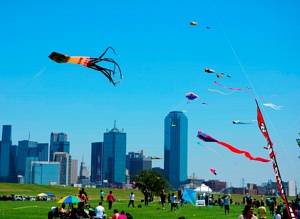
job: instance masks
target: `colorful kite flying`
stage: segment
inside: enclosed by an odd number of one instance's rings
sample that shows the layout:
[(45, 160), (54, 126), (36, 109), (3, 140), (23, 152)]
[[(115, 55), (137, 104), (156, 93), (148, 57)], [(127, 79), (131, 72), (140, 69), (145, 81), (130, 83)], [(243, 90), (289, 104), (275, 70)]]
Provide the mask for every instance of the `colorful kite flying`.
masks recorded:
[(274, 153), (273, 144), (269, 136), (269, 134), (261, 112), (258, 103), (256, 99), (255, 99), (257, 107), (257, 116), (258, 126), (262, 133), (265, 138), (267, 139), (268, 145), (269, 156), (272, 161), (273, 165), (272, 164), (275, 175), (277, 184), (280, 194), (280, 196), (283, 200), (289, 216), (290, 219), (296, 218), (294, 213), (290, 206), (286, 196), (283, 183), (277, 162), (276, 157), (276, 153)]
[(281, 110), (281, 107), (283, 106), (277, 106), (271, 103), (266, 103), (262, 105), (269, 107), (270, 107), (276, 110)]
[(195, 94), (191, 92), (190, 92), (186, 94), (186, 98), (190, 100), (194, 100), (198, 98), (199, 98), (198, 95)]
[(191, 20), (190, 25), (195, 26), (197, 25), (197, 22), (193, 21), (192, 22)]
[(225, 147), (231, 151), (238, 154), (244, 154), (248, 159), (257, 161), (262, 162), (268, 162), (272, 161), (264, 158), (258, 157), (253, 157), (249, 152), (242, 150), (240, 150), (224, 142), (219, 141), (207, 134), (201, 131), (198, 131), (198, 133), (197, 137), (202, 140), (206, 142), (216, 142), (216, 143), (221, 145)]
[(231, 93), (226, 93), (222, 92), (219, 90), (212, 89), (208, 88), (209, 91), (213, 92), (217, 92), (223, 95), (229, 95), (233, 93), (235, 91), (229, 92)]
[(215, 71), (215, 70), (207, 68), (206, 69), (205, 67), (204, 72), (209, 73), (214, 73)]
[[(80, 64), (89, 68), (102, 72), (109, 80), (115, 87), (116, 83), (121, 82), (122, 76), (121, 70), (118, 64), (113, 59), (109, 58), (105, 58), (103, 57), (110, 48), (115, 54), (116, 54), (113, 48), (109, 46), (99, 58), (86, 57), (82, 56), (70, 56), (61, 54), (56, 52), (52, 52), (49, 56), (49, 58), (58, 63), (67, 63)], [(111, 69), (105, 68), (96, 64), (99, 62), (103, 62), (112, 63), (114, 67)], [(115, 75), (119, 75), (119, 79), (117, 81), (112, 78), (117, 76)]]
[(150, 156), (147, 158), (150, 158), (152, 160), (157, 160), (162, 159), (164, 158), (154, 156)]
[(214, 168), (210, 168), (210, 171), (215, 175), (217, 175), (216, 170)]

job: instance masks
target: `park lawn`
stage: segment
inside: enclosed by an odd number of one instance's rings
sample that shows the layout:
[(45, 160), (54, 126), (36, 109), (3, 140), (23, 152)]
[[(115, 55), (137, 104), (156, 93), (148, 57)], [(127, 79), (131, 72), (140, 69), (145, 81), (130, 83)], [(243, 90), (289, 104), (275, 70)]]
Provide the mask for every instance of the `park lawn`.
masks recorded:
[[(237, 218), (241, 213), (244, 207), (243, 205), (236, 205), (234, 204), (230, 205), (230, 215), (224, 215), (224, 209), (219, 206), (214, 206), (196, 207), (189, 204), (184, 205), (182, 208), (180, 205), (176, 212), (170, 212), (170, 205), (166, 204), (165, 210), (162, 210), (158, 197), (155, 197), (153, 202), (149, 202), (149, 206), (144, 206), (142, 193), (138, 190), (132, 190), (109, 189), (104, 188), (105, 196), (112, 190), (117, 200), (110, 211), (108, 208), (108, 204), (104, 201), (103, 205), (108, 216), (112, 216), (114, 208), (120, 211), (119, 212), (123, 210), (130, 213), (134, 219), (148, 219), (159, 218), (163, 219), (172, 218), (176, 219), (180, 216), (184, 216), (186, 219), (199, 218), (216, 218), (220, 219)], [(8, 218), (12, 219), (16, 218), (33, 219), (45, 219), (52, 206), (61, 206), (57, 202), (61, 197), (78, 194), (78, 188), (71, 187), (24, 184), (0, 183), (0, 195), (11, 195), (9, 194), (21, 195), (38, 196), (36, 194), (49, 192), (57, 196), (57, 200), (45, 201), (0, 201), (0, 218)], [(99, 198), (100, 188), (84, 188), (89, 197), (88, 203), (93, 207), (97, 206), (99, 202)], [(129, 196), (130, 192), (134, 192), (135, 196), (135, 207), (130, 206), (128, 209)], [(232, 194), (233, 202), (242, 202), (242, 195), (238, 195)], [(216, 200), (219, 194), (214, 194)], [(142, 208), (136, 207), (141, 204)], [(259, 199), (259, 196), (253, 198)]]

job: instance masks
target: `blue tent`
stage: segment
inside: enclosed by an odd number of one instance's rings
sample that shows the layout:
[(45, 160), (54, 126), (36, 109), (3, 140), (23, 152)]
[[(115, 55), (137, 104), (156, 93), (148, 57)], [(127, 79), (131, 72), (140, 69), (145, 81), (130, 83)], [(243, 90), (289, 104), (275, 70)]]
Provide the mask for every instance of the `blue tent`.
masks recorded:
[(185, 188), (184, 189), (184, 190), (182, 198), (186, 201), (194, 205), (196, 205), (196, 198), (197, 192), (191, 189)]
[(54, 197), (55, 195), (51, 193), (47, 192), (46, 191), (46, 195), (50, 197)]

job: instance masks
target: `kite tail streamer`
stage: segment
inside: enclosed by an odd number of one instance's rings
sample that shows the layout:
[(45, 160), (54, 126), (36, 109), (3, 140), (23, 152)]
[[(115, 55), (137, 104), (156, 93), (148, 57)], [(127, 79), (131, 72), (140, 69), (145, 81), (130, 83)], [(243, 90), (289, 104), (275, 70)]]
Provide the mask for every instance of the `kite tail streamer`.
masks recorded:
[(244, 154), (248, 159), (262, 162), (269, 162), (272, 161), (264, 158), (258, 157), (253, 157), (249, 152), (242, 150), (240, 150), (224, 142), (221, 142), (220, 141), (216, 142), (216, 143), (221, 145), (225, 147), (231, 151), (238, 154)]
[(221, 84), (216, 81), (214, 81), (214, 83), (226, 89), (231, 90), (236, 90), (234, 91), (238, 90), (242, 91), (246, 93), (252, 97), (254, 97), (251, 93), (246, 90), (242, 88), (233, 88), (225, 86)]
[(289, 205), (285, 192), (283, 183), (282, 182), (281, 176), (277, 162), (275, 153), (274, 152), (273, 148), (273, 144), (270, 138), (268, 133), (267, 128), (260, 110), (257, 100), (255, 99), (257, 107), (257, 113), (258, 125), (264, 137), (266, 138), (268, 142), (268, 146), (269, 156), (272, 161), (273, 165), (273, 169), (275, 174), (277, 184), (280, 194), (280, 196), (283, 200), (285, 204), (290, 219), (292, 219), (296, 218), (290, 206)]

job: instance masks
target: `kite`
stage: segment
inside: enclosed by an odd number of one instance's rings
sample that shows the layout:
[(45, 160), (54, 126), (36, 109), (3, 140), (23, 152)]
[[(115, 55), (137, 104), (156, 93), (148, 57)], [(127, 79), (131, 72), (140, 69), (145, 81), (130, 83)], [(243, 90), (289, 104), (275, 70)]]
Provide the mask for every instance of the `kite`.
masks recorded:
[(208, 88), (209, 91), (213, 92), (217, 92), (223, 95), (229, 95), (233, 93), (235, 91), (233, 91), (229, 93), (225, 93), (218, 90)]
[(277, 106), (271, 103), (266, 103), (262, 105), (269, 107), (270, 107), (276, 110), (281, 110), (281, 107), (283, 106)]
[(273, 146), (273, 144), (269, 136), (266, 125), (264, 121), (263, 117), (258, 104), (257, 100), (255, 99), (257, 107), (257, 116), (258, 126), (262, 133), (265, 138), (267, 139), (268, 145), (269, 156), (272, 161), (273, 165), (272, 164), (275, 175), (277, 184), (280, 194), (280, 196), (283, 200), (289, 216), (289, 218), (295, 218), (293, 211), (290, 206), (286, 196), (283, 183), (279, 169), (276, 158), (276, 153), (274, 153)]
[(151, 158), (149, 159), (154, 160), (162, 159), (164, 158), (154, 156), (150, 156), (147, 158)]
[(206, 26), (206, 29), (210, 29), (210, 26)]
[(210, 171), (215, 175), (217, 175), (216, 170), (212, 168), (210, 168)]
[(246, 90), (242, 88), (233, 88), (225, 86), (221, 84), (216, 81), (214, 81), (214, 83), (226, 89), (231, 90), (235, 90), (233, 91), (239, 90), (244, 92), (248, 94), (253, 97), (253, 95), (249, 92)]
[(195, 26), (197, 25), (197, 22), (193, 21), (192, 22), (191, 20), (190, 25)]
[(191, 102), (190, 101), (190, 100), (194, 100), (198, 98), (199, 98), (198, 95), (195, 94), (191, 92), (190, 92), (186, 94), (186, 98), (189, 99), (189, 101), (187, 103)]
[(217, 78), (222, 78), (222, 75), (220, 74), (216, 74)]
[(198, 131), (198, 133), (197, 137), (202, 140), (206, 142), (216, 142), (216, 143), (221, 145), (225, 147), (231, 151), (238, 154), (244, 154), (248, 159), (261, 162), (268, 162), (272, 161), (264, 158), (258, 157), (253, 157), (249, 152), (242, 150), (240, 150), (224, 142), (219, 141), (207, 134), (201, 131)]
[(212, 73), (216, 72), (212, 69), (206, 68), (205, 67), (204, 72), (208, 73)]
[(226, 75), (227, 76), (225, 77), (231, 78), (231, 76), (229, 75), (224, 74), (226, 73), (221, 72), (220, 74), (222, 75)]
[(253, 124), (256, 120), (245, 121), (241, 120), (235, 120), (234, 119), (233, 124)]
[(186, 98), (188, 98), (190, 100), (194, 100), (200, 97), (197, 96), (197, 95), (191, 92), (190, 92), (186, 94)]
[(299, 147), (300, 147), (300, 139), (296, 139), (297, 142)]
[(183, 199), (188, 202), (194, 205), (196, 205), (196, 198), (197, 192), (191, 189), (185, 188), (184, 189), (184, 193), (183, 191), (182, 199)]
[[(110, 58), (105, 58), (103, 57), (107, 52), (110, 49), (116, 54), (113, 48), (112, 47), (108, 47), (99, 58), (86, 57), (82, 56), (70, 56), (61, 54), (56, 52), (52, 52), (49, 56), (49, 58), (58, 63), (67, 63), (80, 64), (89, 68), (99, 71), (105, 75), (115, 87), (116, 83), (120, 82), (122, 78), (122, 75), (121, 70), (117, 62)], [(114, 68), (112, 69), (104, 68), (97, 64), (99, 62), (105, 62), (113, 64)], [(113, 78), (118, 74), (120, 76), (119, 81), (115, 81)]]

